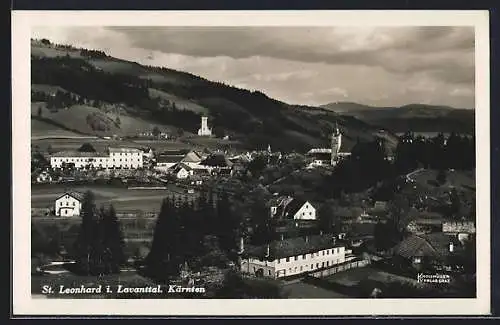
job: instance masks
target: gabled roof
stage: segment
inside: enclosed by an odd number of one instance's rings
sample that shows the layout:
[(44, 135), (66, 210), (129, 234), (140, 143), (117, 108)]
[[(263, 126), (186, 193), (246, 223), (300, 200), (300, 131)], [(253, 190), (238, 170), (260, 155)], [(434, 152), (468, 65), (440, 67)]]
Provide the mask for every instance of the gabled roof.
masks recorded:
[(172, 167), (173, 172), (177, 173), (178, 172), (182, 169), (186, 169), (184, 170), (189, 171), (194, 170), (191, 167), (181, 162), (177, 164)]
[[(315, 252), (336, 247), (342, 247), (345, 245), (338, 240), (334, 240), (334, 235), (314, 235), (316, 236), (301, 237), (296, 237), (274, 241), (269, 244), (269, 255), (270, 259), (289, 257), (301, 255)], [(267, 245), (263, 245), (259, 246), (250, 246), (245, 248), (244, 255), (260, 258), (264, 258), (267, 250)]]
[(307, 201), (303, 199), (293, 199), (291, 202), (286, 205), (284, 213), (284, 217), (293, 217)]
[(430, 257), (438, 259), (443, 259), (450, 255), (449, 247), (450, 241), (455, 245), (459, 244), (458, 240), (454, 236), (450, 236), (443, 233), (429, 233), (431, 234), (419, 235), (411, 235), (398, 244), (394, 249), (395, 254), (405, 258), (420, 257)]
[(201, 162), (202, 158), (196, 151), (191, 151), (185, 155), (182, 159), (181, 161), (184, 162), (196, 163)]
[(212, 154), (202, 161), (201, 164), (204, 165), (214, 167), (230, 167), (234, 164), (224, 156), (226, 155), (220, 154)]
[(68, 191), (61, 195), (56, 199), (56, 201), (65, 196), (68, 195), (78, 200), (78, 201), (82, 201), (84, 199), (84, 195), (86, 194), (76, 191)]
[(136, 148), (122, 147), (111, 147), (107, 150), (109, 150), (109, 152), (113, 152), (132, 153), (139, 153), (143, 151), (141, 150)]

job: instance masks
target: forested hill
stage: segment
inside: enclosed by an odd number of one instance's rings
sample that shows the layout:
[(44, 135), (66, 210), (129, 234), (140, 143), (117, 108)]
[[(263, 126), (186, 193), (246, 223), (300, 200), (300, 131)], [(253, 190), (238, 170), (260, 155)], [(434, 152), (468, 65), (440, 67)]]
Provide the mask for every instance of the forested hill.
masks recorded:
[(200, 115), (209, 115), (209, 122), (218, 136), (228, 135), (252, 148), (265, 148), (270, 143), (275, 149), (304, 151), (312, 147), (328, 145), (328, 138), (336, 122), (345, 134), (344, 150), (349, 150), (357, 140), (372, 141), (376, 135), (387, 139), (387, 146), (392, 150), (398, 141), (392, 134), (380, 130), (351, 116), (346, 116), (321, 108), (290, 105), (271, 98), (260, 92), (241, 89), (218, 82), (213, 82), (191, 74), (164, 68), (146, 66), (110, 57), (104, 52), (51, 44), (48, 40), (32, 40), (31, 46), (32, 92), (32, 119), (49, 127), (62, 128), (83, 134), (132, 136), (138, 133), (151, 131), (154, 125), (168, 132), (176, 132), (188, 135), (196, 132), (200, 122)]
[(349, 115), (371, 124), (386, 128), (395, 133), (410, 131), (417, 132), (453, 132), (466, 134), (474, 132), (474, 109), (462, 109), (445, 106), (441, 106), (418, 104), (412, 104), (399, 107), (379, 107), (363, 105), (349, 102), (338, 102), (323, 105), (322, 108), (337, 112), (345, 115)]

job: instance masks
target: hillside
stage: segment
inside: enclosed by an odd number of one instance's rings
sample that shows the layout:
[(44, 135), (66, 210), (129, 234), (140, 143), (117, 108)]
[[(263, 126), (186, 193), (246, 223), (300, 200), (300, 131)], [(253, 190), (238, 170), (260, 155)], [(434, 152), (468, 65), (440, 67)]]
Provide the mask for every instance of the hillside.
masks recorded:
[(474, 109), (459, 109), (446, 106), (438, 106), (419, 104), (412, 104), (399, 107), (375, 107), (353, 103), (345, 102), (337, 102), (323, 105), (322, 108), (330, 110), (355, 117), (370, 124), (379, 126), (390, 130), (395, 133), (405, 132), (409, 130), (416, 132), (441, 132), (448, 133), (454, 131), (460, 133), (473, 133), (474, 129)]
[[(150, 132), (156, 125), (161, 131), (178, 133), (181, 128), (187, 136), (196, 134), (202, 114), (209, 116), (209, 122), (218, 135), (229, 135), (249, 148), (266, 148), (269, 143), (274, 149), (305, 151), (313, 147), (328, 146), (329, 136), (337, 122), (344, 134), (344, 150), (349, 150), (359, 140), (372, 141), (379, 133), (379, 127), (374, 127), (351, 116), (339, 114), (323, 108), (290, 105), (271, 98), (260, 92), (236, 88), (223, 83), (213, 82), (194, 75), (166, 68), (151, 67), (110, 57), (103, 52), (51, 44), (47, 42), (31, 41), (32, 95), (32, 106), (33, 134), (44, 132), (72, 132), (77, 134), (103, 136), (134, 136), (142, 132)], [(393, 149), (398, 140), (393, 134), (387, 132), (382, 135), (387, 139), (388, 149)]]

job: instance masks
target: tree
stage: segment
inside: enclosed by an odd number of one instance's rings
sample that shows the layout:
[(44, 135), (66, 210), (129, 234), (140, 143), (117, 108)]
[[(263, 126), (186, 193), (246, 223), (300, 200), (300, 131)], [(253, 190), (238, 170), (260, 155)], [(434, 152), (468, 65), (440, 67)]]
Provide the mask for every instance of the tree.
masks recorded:
[(215, 126), (213, 129), (213, 134), (214, 132), (215, 137), (219, 138), (223, 138), (225, 136), (225, 132), (223, 128), (219, 126)]
[(43, 107), (39, 106), (37, 111), (37, 115), (38, 117), (42, 117), (42, 108)]
[(160, 281), (164, 281), (171, 277), (179, 274), (179, 266), (184, 262), (179, 254), (182, 250), (183, 240), (178, 206), (175, 197), (164, 199), (156, 223), (151, 249), (146, 259), (146, 266), (148, 275)]
[(446, 182), (447, 178), (446, 171), (444, 169), (440, 169), (437, 174), (436, 179), (439, 185), (444, 185)]
[(104, 270), (105, 274), (116, 273), (120, 272), (120, 267), (125, 261), (125, 256), (123, 251), (124, 245), (124, 239), (116, 214), (115, 208), (111, 205), (108, 210), (103, 210), (101, 213), (101, 230), (104, 253)]
[(118, 115), (115, 120), (116, 125), (120, 126), (121, 122), (120, 118)]
[(85, 143), (77, 150), (80, 152), (96, 152), (95, 148), (89, 143)]
[(158, 137), (161, 133), (160, 128), (159, 130), (158, 126), (155, 126), (152, 131), (152, 133), (154, 137)]
[(79, 233), (75, 242), (76, 260), (76, 264), (79, 271), (87, 275), (89, 275), (93, 273), (95, 266), (99, 237), (99, 233), (97, 228), (98, 218), (98, 214), (94, 199), (94, 194), (90, 191), (85, 193), (82, 204), (80, 215), (82, 220)]

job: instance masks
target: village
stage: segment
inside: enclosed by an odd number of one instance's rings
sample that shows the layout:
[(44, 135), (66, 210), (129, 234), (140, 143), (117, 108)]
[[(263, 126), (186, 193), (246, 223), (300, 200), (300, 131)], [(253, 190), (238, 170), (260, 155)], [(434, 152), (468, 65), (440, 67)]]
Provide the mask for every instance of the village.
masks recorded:
[[(398, 199), (385, 199), (380, 193), (386, 184), (382, 183), (365, 191), (341, 195), (339, 200), (333, 200), (315, 186), (332, 176), (338, 166), (353, 153), (342, 151), (342, 132), (338, 125), (332, 131), (329, 148), (312, 148), (307, 152), (274, 152), (270, 145), (264, 150), (247, 151), (216, 148), (203, 148), (158, 150), (142, 146), (110, 146), (98, 152), (89, 141), (71, 150), (35, 154), (32, 160), (32, 227), (54, 245), (56, 254), (34, 253), (32, 257), (33, 272), (43, 284), (44, 278), (67, 272), (60, 266), (70, 258), (68, 252), (78, 233), (85, 192), (92, 191), (98, 204), (113, 205), (124, 237), (129, 273), (149, 255), (162, 202), (167, 197), (193, 201), (204, 195), (228, 195), (242, 206), (235, 203), (232, 209), (249, 220), (245, 225), (246, 232), (237, 239), (237, 259), (203, 276), (203, 272), (190, 272), (186, 264), (180, 278), (200, 281), (231, 270), (249, 281), (264, 279), (276, 282), (284, 297), (329, 297), (333, 298), (414, 296), (419, 297), (462, 297), (474, 293), (475, 257), (475, 216), (473, 210), (474, 182), (455, 170), (449, 169), (445, 181), (436, 170), (418, 168), (397, 179)], [(453, 195), (462, 195), (463, 205), (459, 216), (442, 211), (442, 207), (454, 204)], [(262, 222), (272, 228), (272, 234), (260, 241), (251, 238)], [(198, 136), (209, 138), (213, 135), (206, 117), (202, 116)], [(255, 212), (247, 212), (257, 198), (266, 204)], [(389, 238), (394, 224), (399, 227), (397, 239)], [(391, 154), (384, 157), (389, 164), (395, 159)], [(153, 135), (144, 131), (143, 136)]]

